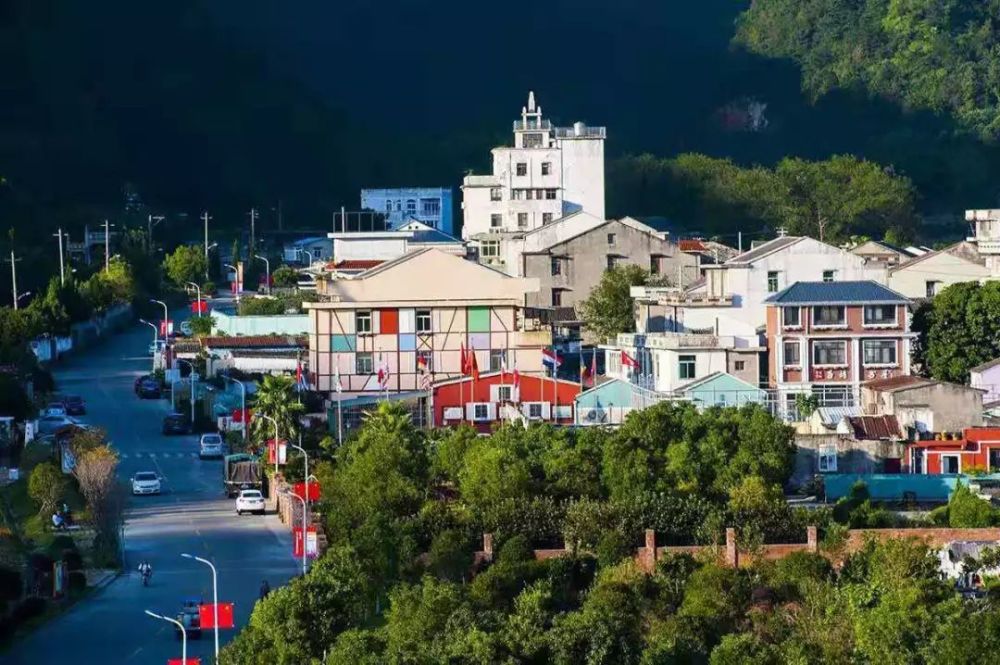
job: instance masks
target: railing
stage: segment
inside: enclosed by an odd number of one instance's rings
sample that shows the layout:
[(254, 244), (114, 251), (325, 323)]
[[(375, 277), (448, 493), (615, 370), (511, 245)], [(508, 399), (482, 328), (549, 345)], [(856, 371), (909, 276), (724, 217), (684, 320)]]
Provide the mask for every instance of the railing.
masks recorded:
[(514, 131), (529, 130), (552, 130), (552, 125), (550, 120), (530, 120), (526, 122), (522, 121), (513, 121), (513, 127)]
[(583, 126), (578, 128), (574, 127), (555, 127), (554, 134), (556, 138), (606, 138), (606, 127), (595, 127)]

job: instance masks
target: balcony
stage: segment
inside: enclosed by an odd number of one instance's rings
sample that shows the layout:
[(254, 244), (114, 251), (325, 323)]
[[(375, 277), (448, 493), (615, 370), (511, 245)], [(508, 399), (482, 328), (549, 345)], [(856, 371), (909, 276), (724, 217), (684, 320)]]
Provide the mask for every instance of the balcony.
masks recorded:
[(581, 126), (577, 127), (555, 127), (554, 134), (556, 138), (606, 138), (606, 127), (596, 127)]
[(1000, 254), (1000, 239), (992, 239), (990, 240), (978, 240), (977, 245), (980, 254), (986, 254), (991, 255), (996, 254)]
[(551, 121), (547, 120), (530, 120), (526, 121), (513, 121), (513, 127), (514, 131), (521, 131), (542, 130), (547, 131), (552, 129)]
[(729, 307), (733, 305), (733, 297), (729, 295), (718, 296), (700, 292), (687, 292), (671, 287), (651, 287), (641, 286), (630, 288), (630, 295), (640, 303), (674, 307)]

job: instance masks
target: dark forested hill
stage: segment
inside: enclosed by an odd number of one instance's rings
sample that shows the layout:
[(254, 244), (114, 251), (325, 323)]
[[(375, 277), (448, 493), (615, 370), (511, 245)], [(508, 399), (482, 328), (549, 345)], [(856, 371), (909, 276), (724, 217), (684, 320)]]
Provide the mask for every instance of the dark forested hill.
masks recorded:
[[(97, 208), (120, 203), (123, 184), (131, 182), (144, 200), (156, 206), (190, 210), (211, 206), (221, 224), (235, 223), (248, 205), (269, 206), (282, 199), (287, 215), (301, 224), (322, 224), (333, 207), (356, 204), (359, 187), (408, 184), (458, 185), (466, 169), (486, 169), (490, 146), (503, 139), (529, 88), (535, 90), (546, 112), (563, 123), (578, 119), (609, 126), (609, 159), (645, 152), (667, 157), (684, 151), (773, 166), (786, 155), (817, 159), (848, 152), (888, 166), (912, 179), (923, 211), (950, 211), (996, 203), (997, 149), (960, 129), (948, 108), (902, 111), (903, 102), (835, 88), (817, 100), (803, 92), (794, 53), (774, 51), (755, 55), (732, 43), (739, 15), (748, 5), (734, 0), (651, 3), (638, 0), (536, 0), (528, 11), (508, 11), (488, 3), (348, 0), (281, 3), (228, 0), (176, 0), (170, 3), (64, 0), (5, 0), (0, 6), (0, 173), (8, 180), (0, 191), (0, 214), (5, 222), (31, 231), (93, 217)], [(612, 213), (665, 214), (654, 197), (648, 205), (609, 190)], [(691, 220), (692, 225), (711, 230), (712, 220)], [(627, 161), (614, 177), (628, 179)]]

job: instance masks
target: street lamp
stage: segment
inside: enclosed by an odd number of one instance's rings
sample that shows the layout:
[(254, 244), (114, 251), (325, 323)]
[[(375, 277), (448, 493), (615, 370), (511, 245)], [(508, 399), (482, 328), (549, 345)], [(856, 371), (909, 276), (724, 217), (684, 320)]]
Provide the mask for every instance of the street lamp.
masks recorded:
[(301, 501), (303, 505), (302, 532), (302, 568), (303, 576), (305, 576), (307, 572), (307, 525), (306, 500), (291, 492), (287, 492), (288, 495)]
[(187, 638), (186, 631), (183, 624), (179, 621), (169, 617), (164, 616), (154, 613), (149, 610), (145, 610), (145, 614), (157, 619), (170, 622), (176, 625), (180, 629), (182, 637), (182, 659), (181, 661), (183, 665), (187, 665)]
[(154, 299), (150, 299), (150, 302), (159, 304), (163, 307), (164, 313), (164, 322), (163, 326), (165, 339), (169, 336), (169, 319), (168, 308), (165, 302), (158, 300)]
[(305, 499), (303, 502), (303, 574), (306, 574), (306, 559), (305, 552), (307, 540), (306, 528), (307, 522), (306, 516), (309, 496), (309, 458), (307, 452), (301, 446), (301, 432), (299, 435), (299, 445), (289, 444), (294, 448), (300, 451), (304, 457), (304, 491)]
[[(190, 397), (191, 407), (191, 424), (194, 428), (195, 418), (195, 390), (196, 386), (195, 381), (196, 374), (195, 367), (192, 362), (185, 359), (175, 358), (176, 362), (188, 364), (191, 369), (190, 377), (191, 391)], [(173, 399), (173, 393), (172, 395), (172, 401)]]
[(186, 553), (181, 553), (181, 557), (194, 560), (204, 564), (210, 567), (212, 573), (213, 595), (214, 633), (215, 660), (218, 664), (219, 656), (219, 630), (218, 607), (218, 599), (217, 570), (213, 563), (203, 558)]
[(311, 266), (315, 261), (314, 253), (312, 251), (303, 249), (299, 249), (299, 253), (303, 253), (308, 255), (310, 260), (309, 266)]
[(198, 314), (200, 318), (202, 315), (202, 304), (201, 289), (199, 285), (193, 282), (186, 282), (187, 285), (192, 286), (196, 289), (197, 296), (198, 310)]
[(23, 299), (31, 295), (32, 293), (31, 291), (27, 291), (17, 296), (17, 299), (18, 303)]
[(270, 296), (271, 292), (270, 271), (269, 264), (269, 260), (263, 256), (254, 254), (254, 256), (259, 259), (265, 262), (266, 270), (266, 280), (267, 292)]
[(147, 222), (147, 251), (151, 251), (152, 247), (152, 228), (157, 224), (166, 218), (162, 215), (155, 215), (149, 214)]
[(275, 439), (274, 437), (275, 444), (274, 448), (275, 464), (275, 474), (278, 474), (279, 452), (279, 445), (278, 447), (279, 435), (278, 422), (273, 417), (262, 414), (257, 414), (258, 417), (271, 421), (274, 425), (275, 431)]
[(153, 371), (155, 371), (156, 359), (156, 352), (158, 345), (158, 327), (154, 324), (150, 322), (143, 319), (139, 319), (140, 322), (151, 327), (154, 331), (153, 348)]
[(236, 286), (236, 299), (238, 305), (240, 301), (240, 278), (239, 271), (237, 267), (231, 264), (225, 263), (223, 266), (232, 270), (235, 276)]
[(227, 375), (223, 375), (226, 379), (234, 382), (240, 385), (241, 389), (241, 395), (242, 399), (241, 406), (241, 418), (243, 421), (243, 435), (244, 447), (246, 446), (248, 425), (249, 425), (246, 411), (246, 388), (242, 381), (232, 378)]

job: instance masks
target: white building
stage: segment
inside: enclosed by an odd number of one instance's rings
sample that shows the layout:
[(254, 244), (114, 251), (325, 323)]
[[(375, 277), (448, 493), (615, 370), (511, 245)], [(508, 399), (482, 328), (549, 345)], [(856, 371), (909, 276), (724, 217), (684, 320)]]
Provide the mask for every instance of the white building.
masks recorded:
[(870, 263), (855, 254), (808, 237), (781, 236), (740, 254), (720, 264), (704, 266), (705, 278), (682, 291), (640, 287), (633, 288), (633, 293), (639, 305), (637, 329), (649, 332), (667, 331), (684, 332), (722, 331), (728, 334), (749, 335), (762, 329), (766, 322), (766, 307), (764, 302), (768, 297), (797, 282), (842, 281), (872, 280), (884, 285), (887, 279), (885, 263)]
[(1000, 209), (988, 209), (984, 210), (966, 210), (966, 220), (974, 226), (974, 236), (968, 238), (968, 241), (976, 243), (979, 254), (985, 259), (987, 268), (993, 278), (1000, 278)]
[(452, 208), (452, 192), (451, 188), (425, 188), (361, 189), (361, 208), (384, 214), (389, 228), (397, 229), (412, 220), (417, 220), (432, 228), (437, 229), (449, 234), (453, 233)]
[(493, 171), (491, 175), (467, 175), (462, 182), (464, 223), (462, 237), (467, 240), (478, 240), (489, 235), (530, 231), (570, 213), (582, 210), (602, 220), (605, 216), (604, 155), (605, 127), (587, 127), (582, 121), (567, 128), (553, 127), (549, 120), (543, 119), (541, 106), (536, 106), (534, 94), (530, 92), (527, 106), (522, 108), (521, 119), (514, 122), (514, 147), (502, 146), (492, 149)]

